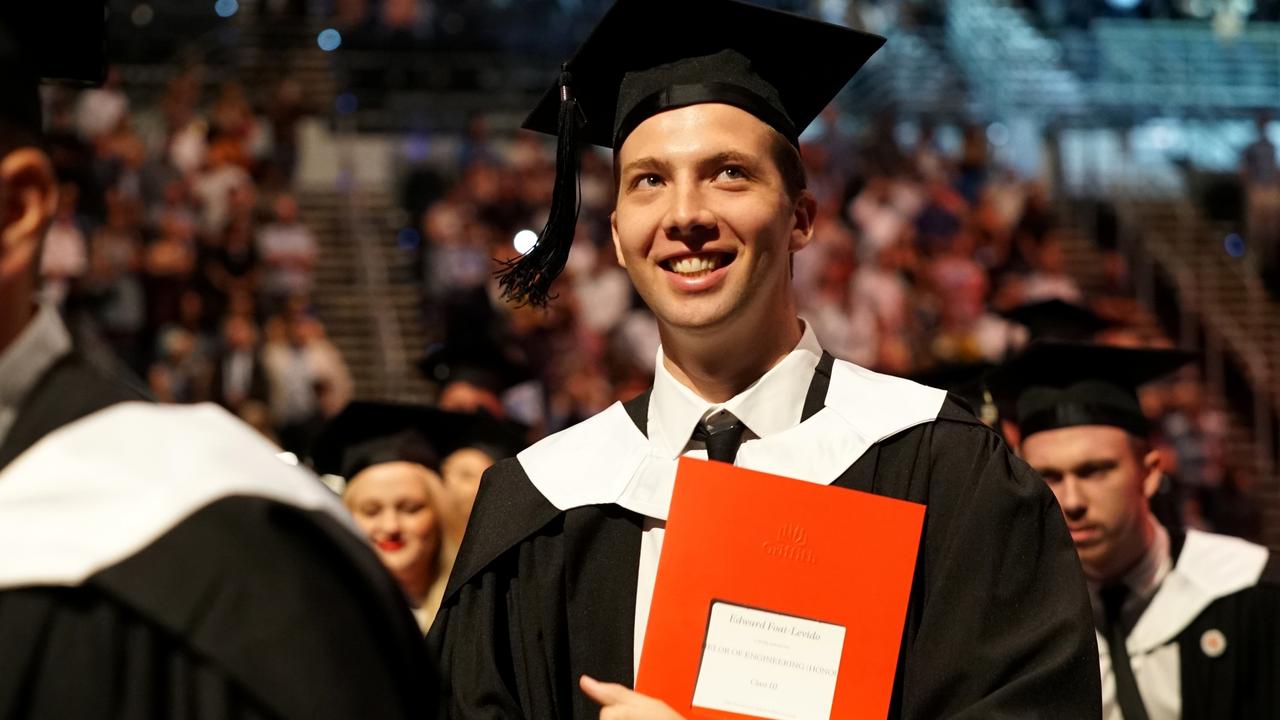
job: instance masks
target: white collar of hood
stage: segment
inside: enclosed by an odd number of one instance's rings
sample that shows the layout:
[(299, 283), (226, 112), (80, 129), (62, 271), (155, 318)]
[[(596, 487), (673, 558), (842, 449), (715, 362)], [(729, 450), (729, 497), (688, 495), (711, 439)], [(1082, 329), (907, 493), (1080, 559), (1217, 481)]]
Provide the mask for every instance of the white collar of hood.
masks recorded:
[(200, 509), (220, 499), (240, 495), (260, 497), (306, 509), (325, 512), (356, 533), (356, 528), (337, 497), (305, 469), (287, 465), (276, 457), (277, 448), (220, 407), (210, 404), (186, 406), (128, 402), (114, 405), (68, 424), (43, 438), (0, 471), (0, 547), (5, 548), (5, 561), (0, 564), (0, 588), (39, 585), (76, 586), (92, 575), (135, 554)]
[(736, 417), (757, 437), (767, 437), (794, 427), (801, 419), (805, 397), (816, 367), (821, 359), (822, 349), (810, 325), (804, 322), (804, 330), (797, 346), (750, 386), (724, 403), (709, 403), (677, 380), (666, 368), (663, 350), (659, 347), (652, 395), (650, 400), (648, 433), (655, 452), (673, 459), (680, 456), (698, 423), (714, 411), (723, 409)]
[[(834, 363), (824, 408), (795, 426), (742, 445), (735, 465), (819, 484), (833, 483), (873, 444), (914, 426), (936, 420), (947, 393), (900, 378), (876, 373), (837, 359)], [(540, 441), (516, 456), (535, 487), (560, 511), (588, 505), (615, 504), (649, 517), (665, 521), (674, 485), (677, 461), (642, 434), (619, 402), (592, 418)]]
[(1269, 549), (1238, 538), (1188, 529), (1182, 550), (1173, 569), (1167, 576), (1126, 640), (1126, 646), (1131, 655), (1146, 654), (1170, 642), (1211, 604), (1218, 599), (1256, 585), (1269, 559)]

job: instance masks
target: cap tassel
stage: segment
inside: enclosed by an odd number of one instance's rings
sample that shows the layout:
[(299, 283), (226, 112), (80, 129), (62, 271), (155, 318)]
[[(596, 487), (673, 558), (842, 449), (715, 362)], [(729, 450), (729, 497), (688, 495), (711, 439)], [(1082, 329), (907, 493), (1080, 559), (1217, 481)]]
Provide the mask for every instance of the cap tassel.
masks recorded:
[(562, 69), (560, 80), (560, 99), (555, 180), (548, 217), (533, 247), (521, 257), (505, 263), (505, 268), (497, 273), (503, 297), (522, 305), (545, 306), (551, 298), (551, 287), (566, 265), (576, 228), (580, 199), (579, 166), (580, 151), (579, 134), (586, 121), (571, 90), (572, 76)]

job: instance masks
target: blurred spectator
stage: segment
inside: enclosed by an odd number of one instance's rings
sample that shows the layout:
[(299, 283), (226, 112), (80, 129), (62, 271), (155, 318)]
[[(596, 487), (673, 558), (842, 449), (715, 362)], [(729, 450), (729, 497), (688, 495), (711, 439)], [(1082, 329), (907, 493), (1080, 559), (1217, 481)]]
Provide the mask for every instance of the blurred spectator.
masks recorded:
[(1247, 214), (1245, 225), (1245, 239), (1254, 254), (1265, 282), (1274, 293), (1280, 289), (1280, 199), (1280, 168), (1277, 164), (1277, 150), (1266, 134), (1271, 119), (1268, 114), (1260, 114), (1256, 122), (1257, 138), (1242, 151), (1240, 170), (1241, 181), (1245, 191)]
[(313, 286), (314, 270), (318, 255), (318, 244), (310, 229), (300, 222), (297, 202), (290, 194), (282, 194), (276, 197), (272, 205), (274, 216), (273, 222), (259, 229), (256, 240), (256, 251), (263, 268), (262, 291), (265, 307), (269, 310), (279, 308), (289, 296), (308, 296)]
[(212, 236), (222, 232), (228, 220), (233, 190), (247, 188), (253, 181), (246, 170), (247, 158), (242, 143), (231, 137), (223, 137), (212, 144), (208, 149), (205, 167), (196, 176), (192, 184), (192, 192), (199, 202), (201, 209), (199, 230)]
[(258, 331), (250, 319), (239, 316), (229, 316), (223, 321), (221, 349), (213, 365), (211, 385), (212, 399), (238, 415), (246, 403), (252, 401), (267, 403), (269, 394), (267, 372), (263, 362), (258, 341)]
[(987, 302), (989, 287), (986, 273), (974, 258), (973, 239), (966, 233), (959, 233), (953, 239), (948, 251), (932, 260), (928, 267), (929, 279), (933, 286), (937, 305), (937, 322), (930, 349), (935, 362), (948, 364), (971, 363), (981, 361), (998, 362), (1006, 356), (1010, 334), (1009, 324), (991, 312)]
[(584, 243), (573, 249), (581, 259), (576, 264), (571, 257), (570, 269), (574, 295), (577, 301), (582, 322), (586, 329), (601, 336), (606, 335), (619, 324), (629, 309), (631, 303), (632, 287), (626, 272), (618, 265), (612, 246), (606, 248)]
[(322, 417), (318, 400), (318, 384), (306, 350), (307, 338), (299, 323), (277, 316), (267, 323), (266, 340), (263, 351), (263, 360), (270, 386), (269, 404), (273, 426), (277, 428), (281, 444), (285, 449), (298, 453), (305, 451), (320, 428)]
[(160, 351), (159, 360), (151, 366), (148, 376), (149, 389), (158, 401), (174, 403), (189, 403), (201, 401), (207, 396), (207, 385), (208, 369), (197, 351), (195, 335), (180, 327), (170, 327), (160, 335)]
[(291, 182), (297, 161), (297, 127), (306, 110), (302, 86), (291, 78), (285, 78), (276, 86), (267, 110), (267, 119), (270, 125), (273, 154), (271, 166), (277, 176), (275, 184), (286, 185)]
[(989, 166), (989, 149), (987, 140), (986, 127), (979, 125), (970, 125), (964, 129), (962, 150), (957, 169), (957, 189), (970, 204), (976, 203), (982, 188), (988, 180)]
[(81, 138), (92, 143), (103, 135), (117, 128), (129, 111), (129, 101), (122, 88), (121, 78), (118, 68), (112, 67), (108, 71), (103, 85), (99, 88), (91, 88), (80, 93), (76, 107), (76, 128)]
[(112, 190), (108, 193), (106, 222), (93, 233), (88, 273), (81, 287), (84, 294), (90, 300), (94, 315), (106, 341), (128, 366), (141, 373), (144, 367), (140, 342), (147, 318), (146, 299), (138, 273), (141, 261), (140, 209), (137, 203)]
[(1055, 299), (1078, 304), (1083, 300), (1083, 294), (1073, 277), (1068, 273), (1065, 252), (1059, 234), (1052, 232), (1037, 246), (1033, 271), (1026, 276), (1022, 286), (1022, 302), (1027, 303)]
[(60, 304), (66, 296), (70, 285), (86, 273), (88, 266), (88, 252), (84, 229), (77, 211), (79, 190), (73, 183), (62, 183), (59, 188), (57, 208), (51, 225), (46, 235), (40, 260), (40, 270), (46, 297)]
[(856, 266), (852, 249), (847, 247), (842, 251), (828, 255), (819, 279), (817, 296), (808, 308), (802, 309), (801, 314), (810, 323), (823, 348), (837, 357), (865, 366), (874, 366), (878, 359), (878, 331), (876, 317), (868, 305), (855, 303), (853, 299), (853, 276)]
[(194, 244), (194, 229), (187, 218), (177, 213), (171, 213), (162, 218), (158, 237), (145, 249), (142, 265), (148, 306), (147, 325), (151, 328), (158, 329), (175, 322), (178, 317), (180, 297), (190, 283), (195, 271), (196, 258)]

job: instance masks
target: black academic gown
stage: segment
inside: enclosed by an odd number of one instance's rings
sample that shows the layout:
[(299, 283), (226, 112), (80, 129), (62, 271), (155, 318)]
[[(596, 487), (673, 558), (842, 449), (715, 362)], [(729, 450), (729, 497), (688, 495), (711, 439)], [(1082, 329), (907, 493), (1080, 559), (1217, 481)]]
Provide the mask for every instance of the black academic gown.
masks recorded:
[[(1187, 617), (1171, 642), (1177, 649), (1182, 720), (1220, 720), (1225, 719), (1280, 720), (1280, 558), (1269, 552), (1259, 578), (1247, 587), (1216, 598), (1201, 611)], [(1185, 578), (1191, 578), (1197, 592), (1211, 588), (1213, 580), (1191, 565), (1203, 565), (1203, 558), (1191, 559), (1183, 556), (1186, 536), (1171, 532), (1171, 543), (1175, 572)], [(1169, 583), (1158, 591), (1180, 597), (1183, 583)], [(1236, 539), (1201, 533), (1201, 538), (1217, 543), (1239, 543)], [(1162, 604), (1174, 612), (1185, 605), (1180, 602)], [(1147, 612), (1160, 612), (1160, 607), (1153, 601)]]
[[(1258, 585), (1217, 600), (1178, 636), (1184, 720), (1216, 720), (1220, 718), (1248, 718), (1260, 720), (1280, 720), (1280, 564), (1274, 554)], [(1227, 639), (1223, 654), (1215, 656), (1204, 651), (1205, 635), (1215, 630)]]
[[(155, 718), (433, 718), (434, 678), (418, 631), (400, 593), (369, 548), (329, 514), (243, 493), (202, 506), (134, 553), (74, 584), (9, 582), (0, 593), (0, 719)], [(101, 373), (74, 353), (55, 364), (30, 392), (0, 452), (0, 473), (41, 438), (66, 425), (124, 401), (144, 399), (131, 385)]]
[[(949, 397), (936, 420), (877, 442), (833, 484), (924, 504), (927, 510), (890, 709), (890, 718), (1099, 718), (1100, 687), (1089, 600), (1079, 563), (1052, 493), (1034, 472), (1011, 454), (1000, 438)], [(643, 517), (616, 505), (594, 505), (559, 511), (535, 488), (516, 459), (496, 464), (486, 475), (440, 611), (428, 639), (448, 680), (450, 718), (596, 718), (600, 710), (576, 688), (580, 674), (633, 686), (633, 630)], [(806, 397), (804, 419), (823, 407), (832, 359), (825, 354)], [(627, 412), (643, 433), (647, 416), (647, 393), (627, 404)]]

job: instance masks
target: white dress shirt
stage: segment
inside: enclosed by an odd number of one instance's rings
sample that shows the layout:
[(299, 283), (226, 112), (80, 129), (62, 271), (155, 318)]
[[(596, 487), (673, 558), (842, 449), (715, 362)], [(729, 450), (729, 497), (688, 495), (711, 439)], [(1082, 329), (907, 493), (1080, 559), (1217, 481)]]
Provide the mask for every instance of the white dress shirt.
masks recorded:
[[(662, 349), (658, 351), (654, 383), (648, 409), (648, 434), (653, 454), (672, 459), (683, 456), (707, 459), (707, 454), (703, 443), (690, 441), (697, 424), (723, 411), (729, 412), (748, 427), (743, 436), (743, 446), (792, 428), (800, 423), (807, 392), (823, 350), (807, 322), (802, 337), (794, 349), (759, 379), (737, 395), (722, 404), (709, 402), (681, 383), (666, 369)], [(665, 521), (646, 516), (641, 542), (635, 614), (634, 669), (638, 670), (665, 530)]]
[[(1131, 663), (1143, 702), (1151, 720), (1176, 720), (1180, 715), (1180, 684), (1177, 677), (1179, 666), (1177, 655), (1179, 649), (1176, 644), (1169, 644), (1143, 655), (1131, 656)], [(1121, 580), (1129, 589), (1121, 611), (1121, 621), (1126, 629), (1134, 628), (1172, 568), (1171, 547), (1168, 533), (1160, 523), (1151, 518), (1155, 532), (1152, 545), (1138, 562)], [(1123, 720), (1116, 696), (1116, 681), (1104, 632), (1105, 613), (1099, 592), (1099, 585), (1091, 581), (1088, 585), (1097, 632), (1103, 695), (1103, 720)]]
[(0, 444), (2, 444), (16, 419), (22, 404), (33, 387), (44, 373), (71, 350), (72, 345), (70, 336), (56, 308), (51, 304), (42, 304), (23, 330), (8, 347), (0, 351)]

